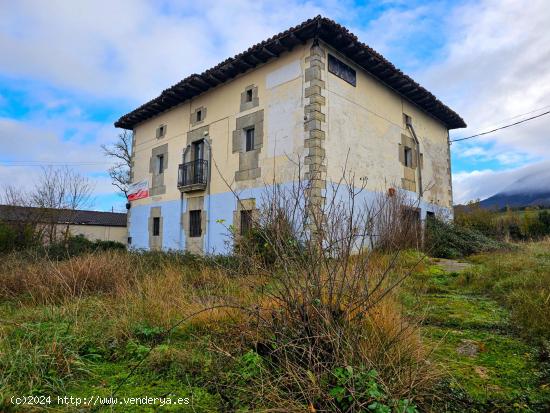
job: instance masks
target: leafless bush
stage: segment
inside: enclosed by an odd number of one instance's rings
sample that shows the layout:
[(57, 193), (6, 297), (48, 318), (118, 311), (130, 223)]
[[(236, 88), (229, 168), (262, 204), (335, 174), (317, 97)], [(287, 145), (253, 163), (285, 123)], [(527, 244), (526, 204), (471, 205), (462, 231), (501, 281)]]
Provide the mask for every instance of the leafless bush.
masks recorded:
[[(353, 177), (344, 176), (341, 181), (327, 188), (325, 199), (311, 197), (311, 182), (300, 180), (289, 186), (274, 186), (267, 189), (259, 210), (255, 212), (254, 229), (243, 237), (236, 235), (237, 253), (250, 262), (250, 255), (256, 255), (254, 262), (258, 271), (266, 275), (269, 285), (257, 310), (258, 314), (254, 328), (258, 330), (257, 351), (270, 361), (267, 380), (281, 392), (269, 391), (262, 385), (260, 398), (272, 398), (275, 405), (282, 402), (281, 397), (287, 397), (321, 411), (342, 411), (342, 405), (329, 390), (337, 382), (336, 369), (352, 366), (357, 370), (377, 371), (379, 384), (391, 400), (419, 398), (434, 375), (425, 362), (425, 356), (416, 329), (401, 317), (393, 291), (415, 269), (396, 266), (401, 252), (417, 229), (413, 219), (409, 219), (410, 202), (400, 193), (367, 196), (364, 186), (356, 186)], [(346, 411), (362, 411), (374, 398), (360, 396), (359, 385), (353, 378), (344, 385), (349, 402)], [(376, 244), (392, 251), (389, 261), (373, 260)]]

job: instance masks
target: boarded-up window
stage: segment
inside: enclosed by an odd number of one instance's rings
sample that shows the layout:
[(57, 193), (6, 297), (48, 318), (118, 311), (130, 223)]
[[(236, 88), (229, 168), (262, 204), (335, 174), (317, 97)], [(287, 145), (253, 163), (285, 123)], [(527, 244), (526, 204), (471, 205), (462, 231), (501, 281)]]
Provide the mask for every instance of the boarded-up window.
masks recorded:
[(189, 227), (189, 236), (192, 237), (200, 237), (202, 233), (201, 226), (201, 210), (191, 210), (189, 213), (189, 220), (190, 218)]
[(349, 83), (355, 87), (356, 85), (356, 71), (348, 65), (343, 62), (335, 57), (329, 54), (328, 57), (328, 71), (338, 77)]
[(249, 232), (252, 227), (252, 211), (250, 210), (241, 210), (240, 215), (240, 235), (245, 235)]
[(154, 217), (153, 220), (153, 236), (159, 236), (160, 234), (160, 217)]

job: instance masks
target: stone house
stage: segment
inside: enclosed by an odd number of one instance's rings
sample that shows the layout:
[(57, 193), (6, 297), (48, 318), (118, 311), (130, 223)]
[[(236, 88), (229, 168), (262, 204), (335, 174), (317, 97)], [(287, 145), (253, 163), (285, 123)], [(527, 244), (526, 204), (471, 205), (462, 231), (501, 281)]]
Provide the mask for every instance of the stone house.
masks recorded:
[[(434, 211), (445, 211), (452, 216), (452, 188), (448, 130), (466, 126), (462, 118), (425, 89), (343, 27), (329, 19), (318, 16), (274, 36), (200, 74), (193, 74), (162, 92), (159, 96), (120, 118), (114, 126), (133, 131), (133, 154), (132, 181), (149, 187), (146, 195), (131, 201), (128, 218), (129, 242), (135, 248), (188, 250), (199, 253), (222, 253), (227, 251), (227, 225), (232, 224), (237, 228), (258, 204), (266, 184), (287, 184), (295, 178), (295, 165), (289, 158), (296, 155), (303, 160), (306, 169), (303, 178), (312, 180), (311, 199), (322, 202), (327, 184), (341, 177), (344, 161), (349, 171), (365, 180), (367, 192), (374, 193), (388, 190), (388, 182), (403, 189), (419, 200), (420, 219)], [(228, 181), (240, 195), (241, 203), (228, 188)]]

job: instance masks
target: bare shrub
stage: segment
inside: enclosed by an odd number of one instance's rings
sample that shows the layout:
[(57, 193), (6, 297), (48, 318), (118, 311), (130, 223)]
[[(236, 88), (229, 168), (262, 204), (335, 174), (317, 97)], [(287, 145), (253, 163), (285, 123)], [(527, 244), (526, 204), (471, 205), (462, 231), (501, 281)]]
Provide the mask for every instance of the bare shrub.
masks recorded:
[[(412, 207), (405, 196), (398, 193), (391, 195), (381, 194), (374, 200), (363, 195), (364, 187), (354, 185), (353, 177), (344, 178), (328, 190), (324, 202), (318, 202), (309, 196), (311, 189), (307, 182), (299, 180), (290, 187), (274, 186), (267, 190), (255, 219), (252, 239), (247, 240), (237, 237), (237, 253), (244, 260), (255, 263), (256, 267), (268, 280), (269, 287), (263, 293), (252, 330), (257, 330), (256, 350), (268, 363), (268, 368), (262, 370), (259, 399), (271, 399), (272, 404), (278, 406), (286, 398), (321, 411), (362, 411), (374, 402), (401, 407), (406, 399), (420, 399), (431, 385), (435, 374), (426, 362), (426, 354), (421, 345), (417, 329), (401, 316), (393, 292), (421, 260), (407, 268), (397, 266), (401, 249), (413, 243), (409, 239), (417, 228), (406, 212)], [(380, 245), (393, 252), (388, 260), (374, 259), (373, 246)], [(364, 393), (369, 386), (378, 386), (378, 394)], [(259, 241), (260, 247), (247, 244)]]

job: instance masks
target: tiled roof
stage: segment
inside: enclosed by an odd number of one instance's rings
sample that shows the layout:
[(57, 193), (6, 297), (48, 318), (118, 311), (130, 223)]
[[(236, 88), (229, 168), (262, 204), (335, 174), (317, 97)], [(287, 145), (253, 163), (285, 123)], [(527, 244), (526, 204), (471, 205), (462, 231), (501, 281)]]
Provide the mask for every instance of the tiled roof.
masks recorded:
[(331, 46), (356, 63), (380, 81), (423, 110), (441, 121), (450, 129), (467, 127), (464, 120), (427, 90), (405, 74), (373, 49), (358, 40), (356, 36), (344, 27), (329, 19), (317, 16), (251, 47), (247, 50), (222, 62), (200, 74), (192, 74), (173, 86), (165, 90), (157, 97), (125, 115), (115, 122), (115, 126), (131, 130), (138, 124), (211, 89), (289, 50), (314, 38), (318, 38)]
[(24, 221), (47, 222), (55, 222), (61, 224), (71, 224), (108, 226), (125, 227), (127, 215), (126, 213), (103, 212), (97, 211), (60, 209), (15, 206), (5, 205), (0, 205), (0, 221)]

